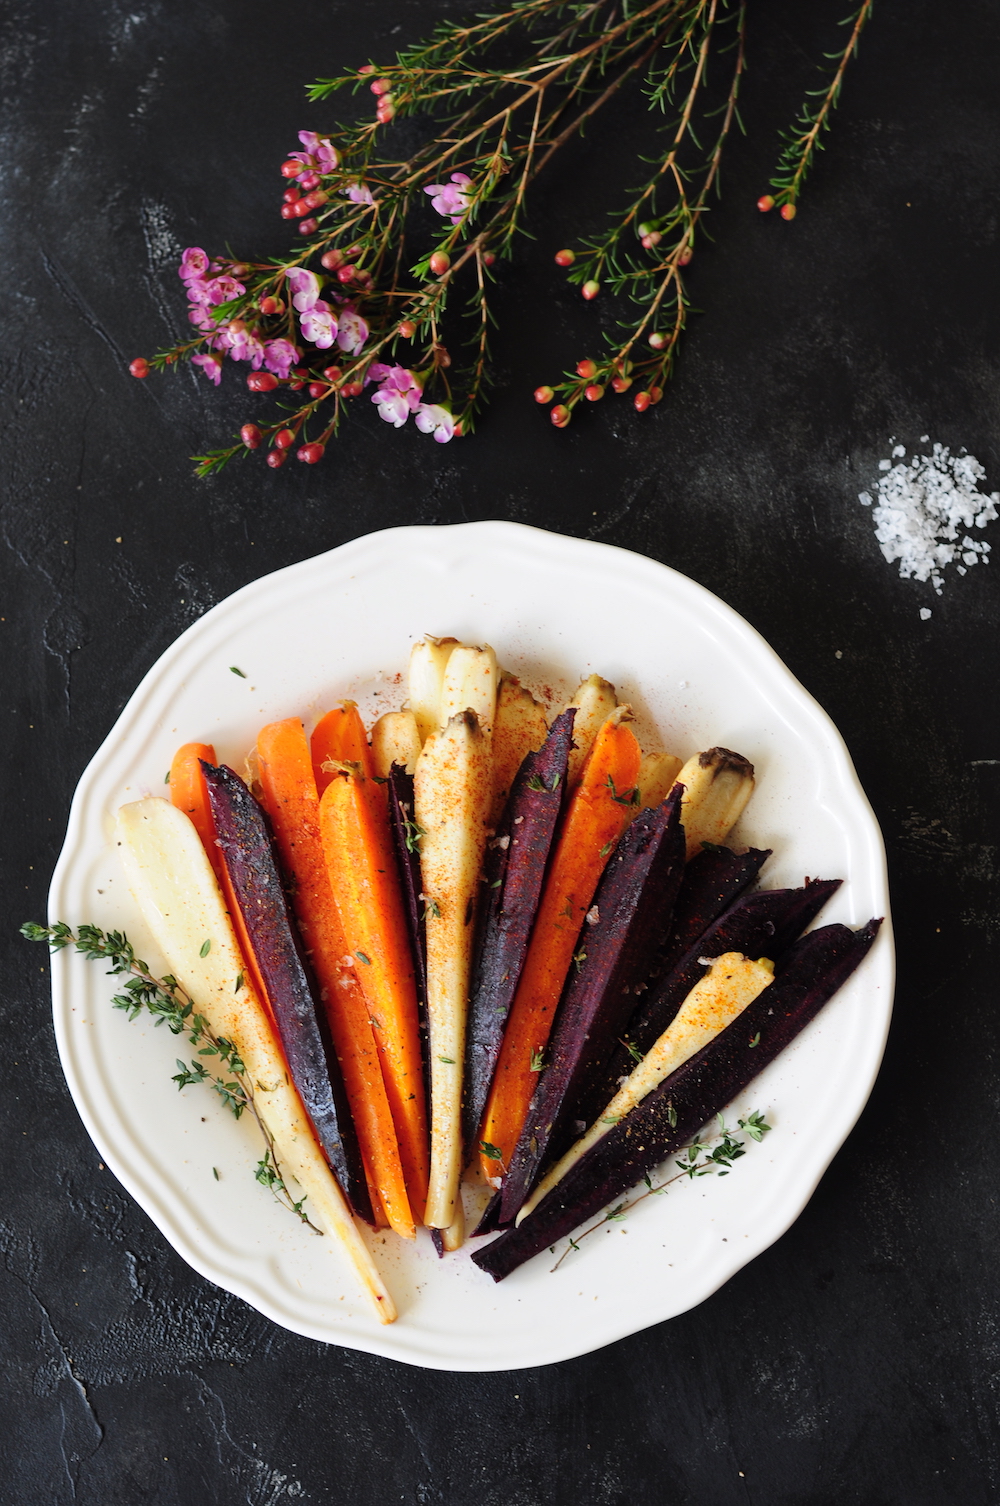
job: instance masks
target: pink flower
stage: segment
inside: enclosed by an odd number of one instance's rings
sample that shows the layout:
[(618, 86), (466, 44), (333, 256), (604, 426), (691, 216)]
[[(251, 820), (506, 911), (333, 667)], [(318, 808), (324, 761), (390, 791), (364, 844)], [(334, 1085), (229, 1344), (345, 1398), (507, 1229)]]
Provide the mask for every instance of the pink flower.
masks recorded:
[[(189, 296), (193, 302), (205, 302), (216, 305), (228, 302), (246, 292), (245, 286), (229, 276), (221, 276), (200, 284), (189, 283)], [(201, 298), (196, 291), (196, 287), (207, 296)]]
[(420, 405), (421, 387), (415, 373), (400, 367), (386, 367), (378, 363), (369, 368), (370, 375), (382, 382), (379, 388), (372, 396), (372, 402), (378, 405), (381, 418), (398, 428), (404, 425), (408, 416)]
[(371, 206), (374, 204), (374, 199), (370, 189), (358, 181), (343, 191), (352, 202)]
[(449, 410), (439, 405), (421, 404), (415, 413), (415, 426), (423, 433), (433, 433), (436, 442), (443, 443), (449, 442), (455, 432), (455, 422), (453, 416)]
[(320, 286), (318, 277), (312, 272), (302, 268), (294, 268), (287, 273), (287, 283), (293, 294), (293, 306), (301, 313), (307, 312), (319, 302)]
[(317, 301), (312, 307), (300, 315), (300, 324), (303, 336), (321, 349), (326, 349), (333, 345), (338, 331), (338, 320), (333, 310), (324, 301)]
[(369, 329), (365, 320), (352, 308), (348, 306), (342, 309), (338, 316), (338, 325), (337, 344), (341, 350), (353, 356), (360, 353), (369, 336)]
[(184, 250), (182, 254), (182, 260), (178, 270), (178, 275), (185, 281), (202, 278), (209, 269), (210, 262), (207, 254), (201, 248), (193, 247)]
[(432, 205), (439, 214), (451, 217), (452, 224), (459, 224), (468, 208), (468, 194), (464, 191), (472, 181), (470, 177), (463, 173), (453, 173), (449, 184), (443, 185), (439, 184), (426, 186), (423, 191), (432, 196)]
[(300, 131), (297, 137), (307, 151), (290, 153), (291, 159), (303, 162), (307, 169), (316, 166), (321, 173), (330, 173), (336, 170), (339, 165), (339, 155), (328, 138), (321, 138), (316, 132)]
[(200, 367), (204, 373), (216, 386), (220, 385), (222, 364), (222, 357), (214, 354), (196, 354), (191, 357), (191, 364)]
[(209, 307), (203, 304), (194, 303), (189, 308), (188, 319), (200, 333), (211, 333), (216, 331), (217, 327), (213, 316)]
[(299, 353), (295, 346), (286, 339), (280, 338), (265, 342), (265, 351), (264, 364), (267, 370), (282, 379), (287, 378), (292, 367), (298, 359)]
[(264, 363), (265, 349), (263, 343), (237, 321), (228, 327), (230, 358), (240, 361), (246, 360), (250, 362), (254, 370), (259, 370)]

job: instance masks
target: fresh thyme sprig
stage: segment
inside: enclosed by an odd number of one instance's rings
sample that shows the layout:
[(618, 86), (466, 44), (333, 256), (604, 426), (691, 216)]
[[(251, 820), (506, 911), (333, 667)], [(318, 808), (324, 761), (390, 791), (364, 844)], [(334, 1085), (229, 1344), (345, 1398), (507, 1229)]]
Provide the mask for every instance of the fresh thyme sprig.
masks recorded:
[[(90, 924), (81, 924), (76, 931), (61, 921), (50, 927), (27, 921), (20, 928), (25, 939), (47, 943), (53, 953), (70, 947), (89, 960), (109, 963), (109, 976), (129, 975), (123, 992), (112, 997), (112, 1003), (133, 1021), (145, 1010), (153, 1017), (156, 1027), (165, 1024), (174, 1036), (184, 1035), (198, 1049), (196, 1061), (175, 1060), (178, 1071), (172, 1078), (180, 1089), (193, 1084), (205, 1084), (214, 1091), (237, 1120), (247, 1110), (259, 1128), (266, 1150), (255, 1169), (256, 1180), (270, 1189), (275, 1198), (317, 1233), (322, 1233), (303, 1211), (305, 1197), (295, 1202), (283, 1179), (274, 1141), (256, 1106), (252, 1082), (233, 1042), (216, 1035), (172, 974), (157, 978), (137, 955), (124, 932), (103, 930)], [(209, 1071), (202, 1058), (208, 1058), (217, 1071)]]
[[(196, 337), (130, 365), (136, 377), (192, 360), (217, 384), (225, 356), (250, 363), (249, 388), (278, 395), (280, 412), (272, 422), (243, 424), (238, 442), (195, 457), (199, 476), (214, 474), (238, 454), (264, 448), (269, 465), (279, 468), (293, 451), (310, 465), (322, 458), (350, 403), (372, 385), (381, 416), (399, 428), (409, 418), (440, 442), (472, 432), (492, 379), (490, 368), (491, 299), (497, 258), (510, 259), (527, 237), (528, 194), (566, 145), (580, 136), (624, 87), (640, 87), (661, 123), (652, 130), (642, 176), (604, 230), (556, 253), (555, 259), (588, 302), (604, 291), (623, 301), (617, 329), (604, 335), (605, 350), (534, 392), (558, 428), (565, 428), (579, 404), (630, 391), (639, 414), (659, 402), (675, 363), (689, 308), (687, 273), (719, 183), (721, 156), (734, 124), (745, 65), (749, 0), (520, 0), (466, 23), (447, 21), (379, 69), (373, 63), (317, 81), (306, 91), (314, 103), (370, 88), (376, 99), (375, 114), (320, 134), (300, 132), (304, 148), (285, 161), (283, 218), (298, 221), (299, 244), (284, 257), (244, 262), (190, 248), (181, 265)], [(770, 194), (758, 202), (791, 218), (807, 171), (824, 134), (873, 0), (862, 0), (828, 88), (814, 92), (788, 134)], [(422, 134), (406, 156), (385, 128), (403, 118), (421, 122)]]
[[(629, 1212), (648, 1197), (664, 1193), (673, 1183), (685, 1179), (689, 1180), (711, 1174), (727, 1175), (734, 1162), (746, 1154), (745, 1142), (729, 1132), (721, 1113), (717, 1118), (718, 1132), (705, 1141), (698, 1137), (687, 1146), (675, 1163), (680, 1170), (655, 1186), (647, 1174), (644, 1178), (646, 1191), (629, 1200), (623, 1201), (610, 1210), (575, 1239), (571, 1238), (549, 1273), (555, 1273), (570, 1252), (578, 1250), (580, 1241), (609, 1222), (622, 1222)], [(738, 1129), (757, 1143), (773, 1128), (759, 1111), (754, 1111), (737, 1121)]]

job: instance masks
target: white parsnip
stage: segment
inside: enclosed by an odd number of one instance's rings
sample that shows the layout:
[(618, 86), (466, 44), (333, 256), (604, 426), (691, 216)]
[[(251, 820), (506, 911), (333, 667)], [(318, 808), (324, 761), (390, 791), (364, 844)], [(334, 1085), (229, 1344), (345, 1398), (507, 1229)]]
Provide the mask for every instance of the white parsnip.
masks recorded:
[(754, 962), (735, 952), (719, 956), (687, 996), (675, 1018), (623, 1084), (601, 1116), (546, 1175), (518, 1213), (516, 1223), (520, 1223), (581, 1157), (633, 1108), (728, 1025), (774, 980), (774, 964), (765, 958)]
[(431, 1150), (430, 1183), (425, 1219), (429, 1226), (447, 1229), (456, 1219), (462, 1164), (461, 1101), (466, 1022), (475, 913), (492, 791), (490, 740), (472, 711), (462, 711), (426, 740), (414, 776), (414, 818), (423, 831), (420, 848), (427, 954), (429, 1049), (431, 1073)]
[(498, 688), (493, 733), (493, 806), (490, 825), (494, 825), (499, 818), (512, 783), (526, 755), (542, 747), (548, 732), (544, 708), (514, 675), (502, 671)]
[(274, 1143), (282, 1174), (292, 1175), (309, 1198), (310, 1216), (345, 1254), (383, 1323), (392, 1322), (396, 1308), (315, 1138), (268, 1015), (254, 991), (218, 884), (197, 832), (189, 817), (162, 798), (149, 797), (121, 807), (117, 820), (117, 839), (126, 877), (152, 937), (172, 973), (207, 1022), (212, 1033), (233, 1041), (252, 1085), (255, 1106)]
[(476, 714), (482, 731), (488, 736), (492, 735), (496, 709), (498, 673), (495, 653), (489, 645), (476, 646), (460, 644), (454, 648), (449, 656), (442, 681), (439, 720), (442, 727), (456, 715), (468, 710)]
[(640, 766), (637, 783), (639, 792), (639, 809), (657, 807), (666, 799), (677, 780), (682, 767), (682, 760), (674, 755), (667, 753), (651, 753), (643, 756)]
[(686, 786), (682, 800), (682, 823), (685, 830), (688, 859), (700, 852), (705, 842), (721, 845), (747, 805), (755, 786), (753, 765), (742, 756), (720, 746), (692, 756), (678, 773), (676, 781)]
[(371, 729), (370, 739), (374, 771), (377, 778), (386, 779), (394, 762), (402, 766), (412, 775), (422, 744), (415, 716), (411, 711), (392, 711), (384, 714), (376, 720)]
[(578, 783), (584, 762), (598, 731), (618, 704), (615, 686), (593, 673), (579, 687), (563, 709), (575, 708), (576, 712), (573, 733), (574, 748), (570, 751), (567, 775), (568, 786), (572, 787)]
[(448, 661), (459, 640), (453, 638), (435, 639), (429, 636), (412, 646), (408, 676), (408, 708), (414, 715), (422, 743), (440, 725), (442, 684)]

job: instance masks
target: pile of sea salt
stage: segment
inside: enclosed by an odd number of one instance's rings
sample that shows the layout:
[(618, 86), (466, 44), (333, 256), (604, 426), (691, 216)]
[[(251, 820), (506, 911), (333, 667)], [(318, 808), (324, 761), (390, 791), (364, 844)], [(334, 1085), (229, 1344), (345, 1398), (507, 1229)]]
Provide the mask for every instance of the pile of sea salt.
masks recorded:
[[(999, 515), (1000, 491), (987, 495), (977, 487), (987, 474), (975, 457), (964, 452), (953, 456), (948, 448), (934, 443), (931, 454), (917, 454), (906, 464), (906, 447), (894, 445), (891, 459), (880, 460), (876, 499), (868, 492), (859, 493), (859, 502), (872, 507), (876, 538), (887, 562), (899, 561), (899, 576), (931, 583), (937, 595), (942, 593), (944, 567), (954, 563), (960, 576), (978, 562), (989, 563), (990, 543), (969, 537), (968, 529), (982, 529)], [(930, 608), (919, 609), (923, 620), (931, 616)]]

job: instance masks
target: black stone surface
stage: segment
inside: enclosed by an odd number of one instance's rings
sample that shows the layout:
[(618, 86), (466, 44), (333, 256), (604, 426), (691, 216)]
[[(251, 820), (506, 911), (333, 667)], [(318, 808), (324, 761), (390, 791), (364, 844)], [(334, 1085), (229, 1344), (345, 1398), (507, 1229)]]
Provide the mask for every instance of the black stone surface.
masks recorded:
[[(998, 567), (951, 572), (941, 598), (885, 564), (858, 498), (894, 438), (969, 447), (1000, 486), (1000, 301), (998, 287), (1000, 10), (988, 1), (881, 0), (795, 226), (756, 214), (780, 127), (791, 115), (842, 8), (753, 0), (744, 110), (751, 135), (733, 143), (722, 200), (690, 281), (699, 308), (669, 398), (644, 420), (607, 400), (559, 435), (529, 399), (532, 387), (588, 351), (597, 319), (550, 265), (572, 209), (590, 214), (593, 187), (635, 177), (618, 153), (642, 117), (623, 104), (611, 147), (595, 131), (536, 203), (537, 248), (503, 276), (499, 393), (478, 437), (445, 447), (358, 416), (320, 467), (245, 465), (208, 484), (195, 482), (186, 457), (251, 413), (238, 379), (219, 398), (194, 375), (133, 382), (124, 363), (183, 329), (176, 251), (187, 244), (282, 249), (276, 168), (299, 128), (323, 121), (300, 92), (313, 73), (364, 60), (468, 7), (457, 0), (317, 3), (8, 0), (0, 15), (2, 311), (2, 639), (3, 914), (0, 1499), (23, 1506), (318, 1502), (466, 1506), (847, 1506), (977, 1506), (1000, 1499), (997, 1130)], [(292, 1337), (189, 1271), (98, 1161), (64, 1086), (51, 1035), (46, 958), (15, 935), (21, 919), (40, 916), (74, 784), (141, 675), (186, 624), (242, 583), (378, 527), (496, 517), (611, 541), (669, 562), (722, 596), (759, 628), (842, 728), (888, 838), (899, 943), (898, 1005), (884, 1068), (863, 1118), (790, 1233), (697, 1310), (585, 1358), (530, 1372), (477, 1376), (429, 1373)]]

